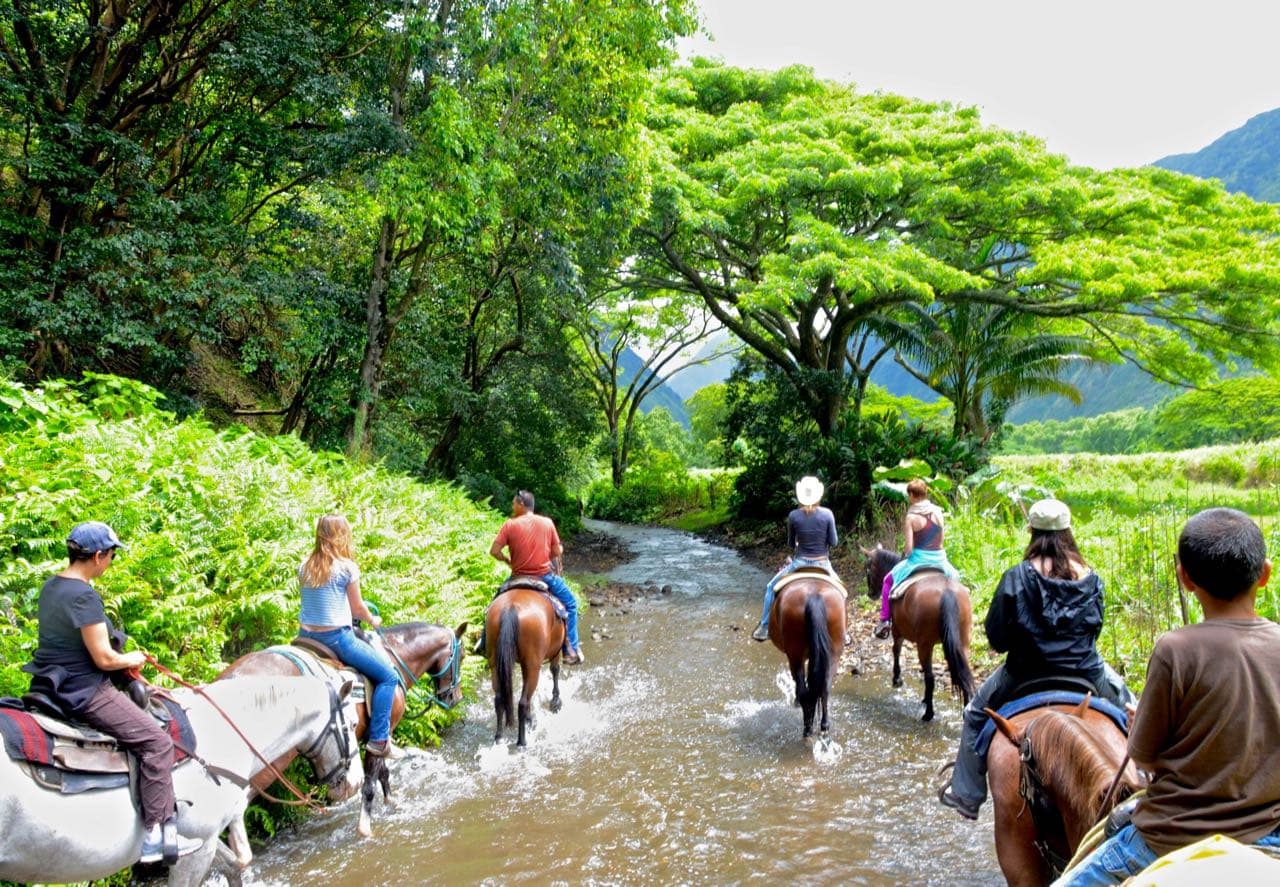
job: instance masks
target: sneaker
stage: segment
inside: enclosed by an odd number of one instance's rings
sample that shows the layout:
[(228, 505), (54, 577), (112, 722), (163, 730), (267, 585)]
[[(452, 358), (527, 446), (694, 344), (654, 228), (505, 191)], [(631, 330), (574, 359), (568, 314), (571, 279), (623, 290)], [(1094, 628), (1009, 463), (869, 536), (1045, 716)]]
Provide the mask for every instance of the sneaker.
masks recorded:
[[(139, 863), (158, 863), (165, 859), (165, 842), (161, 825), (154, 825), (145, 835), (139, 859)], [(164, 830), (169, 832), (171, 851), (176, 849), (176, 857), (186, 856), (197, 851), (203, 847), (204, 841), (179, 834), (173, 824), (167, 822)]]
[(950, 781), (940, 788), (938, 794), (939, 802), (944, 806), (954, 810), (967, 820), (976, 821), (978, 817), (978, 809), (967, 804), (950, 790)]
[(891, 620), (881, 620), (873, 631), (873, 635), (878, 639), (884, 640), (890, 637), (892, 629), (892, 624)]
[(768, 626), (763, 622), (758, 623), (754, 631), (752, 632), (751, 637), (754, 641), (763, 642), (769, 640)]
[(398, 759), (404, 757), (404, 752), (396, 747), (390, 740), (368, 741), (365, 746), (366, 754), (389, 759)]
[(562, 662), (566, 665), (577, 665), (582, 664), (585, 660), (580, 648), (576, 648), (566, 647), (562, 653)]
[(470, 652), (474, 655), (483, 656), (486, 652), (485, 635), (482, 633), (480, 637)]

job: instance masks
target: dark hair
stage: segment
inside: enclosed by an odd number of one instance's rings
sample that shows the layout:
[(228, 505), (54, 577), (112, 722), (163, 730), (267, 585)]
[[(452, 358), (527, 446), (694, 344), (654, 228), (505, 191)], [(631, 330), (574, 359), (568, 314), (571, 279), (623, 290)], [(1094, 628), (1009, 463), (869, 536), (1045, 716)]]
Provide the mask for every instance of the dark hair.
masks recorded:
[(533, 494), (527, 490), (520, 490), (516, 493), (514, 498), (522, 504), (528, 510), (533, 511), (535, 506), (535, 499)]
[(1259, 580), (1266, 558), (1265, 543), (1260, 529), (1245, 513), (1229, 508), (1211, 508), (1192, 516), (1183, 528), (1178, 541), (1178, 555), (1181, 565), (1192, 582), (1217, 600), (1231, 601), (1250, 591)]
[(1059, 530), (1044, 530), (1032, 528), (1030, 541), (1024, 553), (1024, 560), (1041, 559), (1048, 559), (1051, 564), (1048, 578), (1072, 579), (1076, 578), (1076, 572), (1072, 562), (1087, 566), (1078, 548), (1070, 528)]
[(66, 544), (68, 558), (71, 563), (92, 560), (97, 552), (88, 550), (72, 542), (68, 541)]

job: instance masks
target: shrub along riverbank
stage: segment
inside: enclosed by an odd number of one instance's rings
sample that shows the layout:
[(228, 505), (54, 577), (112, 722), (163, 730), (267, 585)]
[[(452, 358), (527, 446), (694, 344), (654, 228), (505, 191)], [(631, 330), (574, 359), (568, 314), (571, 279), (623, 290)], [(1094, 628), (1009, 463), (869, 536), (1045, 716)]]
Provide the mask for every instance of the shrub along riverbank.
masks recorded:
[[(91, 518), (110, 522), (130, 548), (96, 584), (115, 622), (167, 666), (191, 680), (207, 680), (243, 652), (290, 639), (297, 631), (297, 566), (313, 545), (315, 519), (329, 510), (341, 511), (351, 520), (365, 599), (377, 603), (386, 624), (415, 620), (474, 625), (501, 573), (487, 551), (502, 518), (468, 500), (458, 488), (445, 484), (425, 484), (330, 453), (314, 452), (294, 437), (264, 437), (237, 426), (219, 430), (198, 416), (180, 421), (157, 407), (158, 394), (147, 386), (119, 378), (91, 376), (80, 384), (50, 383), (36, 390), (0, 380), (0, 552), (0, 696), (25, 693), (29, 677), (20, 671), (35, 645), (37, 595), (42, 581), (65, 563), (64, 538), (73, 523)], [(417, 744), (437, 742), (442, 728), (458, 716), (455, 709), (400, 724), (400, 737)], [(464, 665), (470, 687), (482, 663), (473, 656)]]

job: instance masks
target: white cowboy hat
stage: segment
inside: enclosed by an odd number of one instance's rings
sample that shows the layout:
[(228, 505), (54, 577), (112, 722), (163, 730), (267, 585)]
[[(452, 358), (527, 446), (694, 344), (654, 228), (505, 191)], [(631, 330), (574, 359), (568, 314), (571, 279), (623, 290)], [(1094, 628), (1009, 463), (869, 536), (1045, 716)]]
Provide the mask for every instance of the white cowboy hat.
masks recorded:
[(802, 506), (816, 505), (821, 499), (824, 492), (824, 486), (818, 478), (811, 476), (804, 476), (796, 483), (796, 498)]

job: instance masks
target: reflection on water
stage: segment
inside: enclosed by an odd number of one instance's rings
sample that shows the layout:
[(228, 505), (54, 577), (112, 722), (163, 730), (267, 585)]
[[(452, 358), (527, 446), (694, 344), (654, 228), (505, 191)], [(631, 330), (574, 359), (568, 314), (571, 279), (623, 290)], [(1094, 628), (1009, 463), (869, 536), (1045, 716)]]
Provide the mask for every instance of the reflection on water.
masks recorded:
[(919, 722), (919, 681), (893, 691), (885, 674), (839, 678), (831, 696), (832, 734), (807, 743), (801, 738), (801, 713), (791, 704), (795, 689), (775, 648), (748, 641), (766, 577), (730, 551), (673, 531), (592, 523), (622, 537), (639, 556), (611, 574), (620, 581), (670, 583), (676, 593), (628, 605), (625, 616), (609, 608), (586, 612), (583, 633), (602, 627), (611, 637), (588, 645), (589, 665), (562, 673), (562, 712), (548, 711), (551, 681), (546, 673), (538, 686), (538, 721), (526, 751), (492, 743), (494, 713), (488, 688), (438, 750), (421, 751), (392, 766), (398, 810), (375, 809), (375, 839), (357, 842), (352, 804), (276, 839), (255, 861), (249, 882), (262, 884), (535, 883), (644, 884), (725, 884), (782, 879), (801, 884), (1002, 884), (993, 852), (989, 805), (977, 825), (964, 822), (935, 801), (936, 767), (951, 758), (959, 732), (959, 702), (942, 692), (934, 724)]

